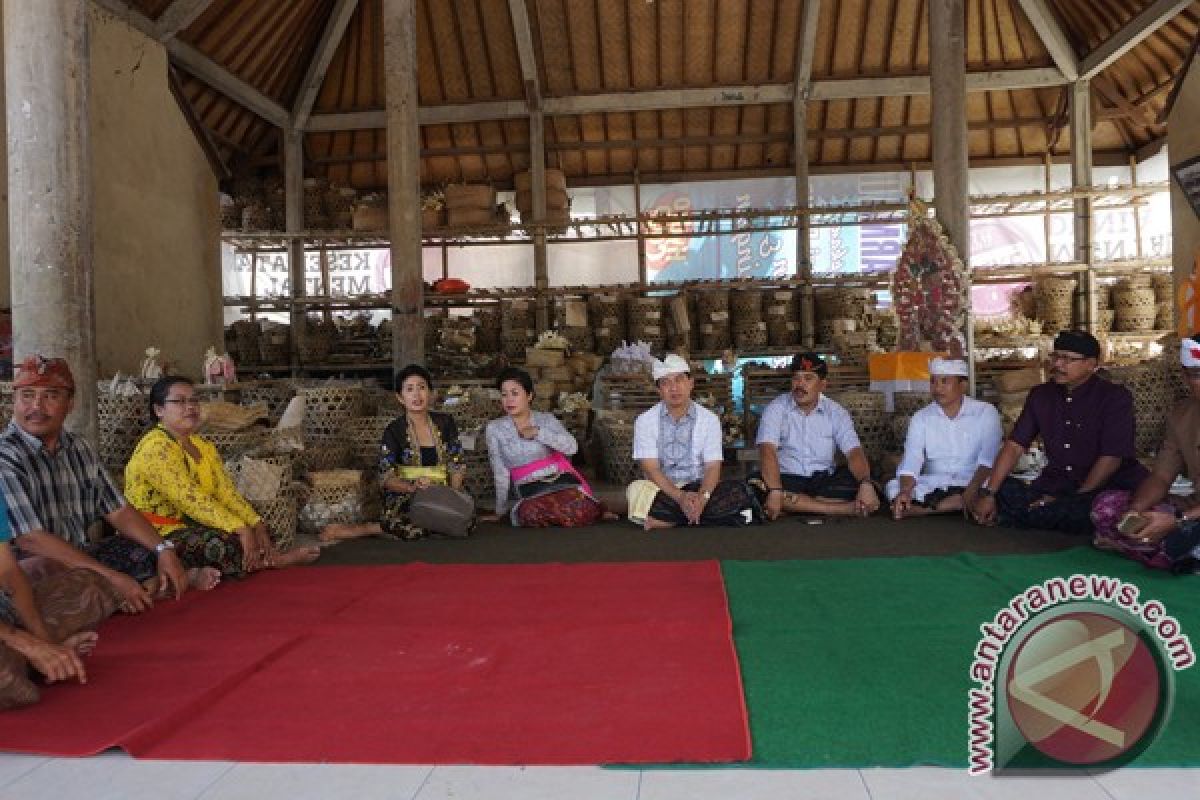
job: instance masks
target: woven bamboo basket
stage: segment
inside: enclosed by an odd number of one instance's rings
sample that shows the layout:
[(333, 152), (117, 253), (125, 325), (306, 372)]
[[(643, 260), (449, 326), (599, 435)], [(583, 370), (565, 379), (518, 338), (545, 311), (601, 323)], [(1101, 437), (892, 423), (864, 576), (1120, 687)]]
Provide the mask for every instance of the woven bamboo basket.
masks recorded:
[(1176, 399), (1176, 382), (1162, 362), (1150, 362), (1134, 366), (1113, 368), (1109, 372), (1109, 378), (1129, 389), (1133, 396), (1133, 406), (1135, 422), (1135, 441), (1138, 456), (1148, 456), (1157, 452), (1165, 436), (1167, 416)]
[(601, 294), (590, 297), (588, 312), (589, 322), (593, 330), (596, 352), (607, 355), (620, 346), (622, 341), (626, 339), (626, 317), (622, 298), (618, 295)]
[(630, 300), (627, 309), (627, 322), (626, 329), (630, 341), (641, 341), (650, 345), (653, 351), (659, 352), (665, 347), (667, 335), (666, 322), (664, 315), (663, 298), (656, 296), (649, 297), (635, 297)]
[(1155, 328), (1158, 330), (1174, 330), (1175, 324), (1174, 303), (1170, 301), (1156, 303), (1157, 312), (1155, 322)]
[(273, 542), (279, 550), (286, 551), (294, 546), (298, 519), (300, 493), (298, 489), (289, 486), (281, 491), (270, 501), (254, 507), (261, 517), (271, 536)]
[(878, 411), (883, 412), (885, 408), (886, 398), (884, 394), (879, 392), (848, 391), (830, 395), (832, 399), (844, 407), (852, 416), (859, 411), (871, 412)]
[(290, 486), (293, 478), (294, 461), (291, 456), (262, 456), (254, 455), (226, 461), (225, 466), (238, 492), (257, 510), (262, 513), (260, 507), (269, 503)]
[(881, 408), (873, 409), (860, 407), (850, 412), (856, 431), (868, 459), (876, 466), (882, 457), (893, 449), (893, 416)]
[(928, 392), (906, 391), (899, 391), (894, 394), (893, 398), (894, 412), (898, 415), (912, 415), (932, 402), (932, 397)]
[(475, 449), (463, 450), (463, 458), (465, 469), (463, 489), (473, 497), (477, 505), (491, 506), (494, 502), (495, 486), (488, 453), (483, 436), (477, 436)]
[(729, 307), (733, 318), (740, 318), (747, 317), (757, 319), (761, 319), (763, 311), (763, 303), (764, 291), (756, 289), (745, 289), (730, 293)]
[(259, 347), (260, 363), (271, 366), (275, 366), (287, 364), (290, 358), (290, 330), (286, 327), (277, 327), (262, 331), (259, 337)]
[(240, 366), (248, 366), (260, 363), (259, 340), (260, 329), (257, 323), (247, 320), (236, 320), (231, 326), (234, 341), (233, 354), (236, 361)]
[(1114, 326), (1116, 311), (1112, 309), (1103, 308), (1097, 310), (1097, 331), (1107, 333), (1112, 331)]
[(364, 504), (364, 486), (360, 479), (353, 484), (345, 485), (308, 486), (304, 492), (304, 501), (299, 513), (298, 521), (300, 531), (309, 534), (316, 534), (327, 525), (339, 523), (346, 524), (357, 524), (365, 521)]
[(99, 452), (104, 465), (111, 470), (122, 471), (149, 424), (149, 413), (146, 397), (140, 394), (122, 395), (102, 391), (97, 394)]
[(891, 420), (892, 434), (892, 441), (897, 449), (902, 449), (905, 443), (908, 429), (911, 423), (913, 413), (894, 413)]
[(1118, 289), (1132, 289), (1153, 288), (1155, 284), (1155, 276), (1147, 273), (1129, 275), (1123, 278), (1118, 283)]
[(1101, 285), (1096, 287), (1096, 301), (1097, 309), (1103, 310), (1112, 308), (1112, 287)]
[(6, 425), (11, 420), (14, 407), (14, 400), (13, 385), (11, 381), (0, 381), (0, 425)]
[(388, 425), (395, 419), (395, 415), (378, 415), (374, 416), (357, 417), (349, 421), (347, 427), (354, 460), (364, 468), (374, 468), (379, 463), (382, 436)]
[(749, 350), (759, 349), (766, 346), (769, 338), (768, 334), (767, 323), (762, 321), (752, 322), (744, 322), (740, 318), (731, 329), (734, 344), (738, 349)]
[(297, 454), (296, 459), (300, 470), (305, 473), (310, 472), (347, 468), (351, 465), (353, 448), (343, 434), (329, 436), (306, 436), (304, 450)]
[(266, 205), (259, 200), (253, 200), (244, 204), (240, 228), (248, 232), (261, 231), (269, 229), (270, 223), (270, 216)]
[(331, 322), (308, 320), (306, 323), (305, 334), (302, 345), (299, 350), (299, 357), (303, 363), (318, 363), (326, 360), (332, 351), (334, 342), (337, 337), (337, 326)]
[(795, 306), (789, 302), (776, 302), (766, 308), (765, 315), (769, 344), (774, 347), (793, 345), (798, 339), (798, 326), (795, 319)]
[(713, 312), (730, 311), (730, 289), (715, 289), (696, 292), (696, 310), (707, 319), (707, 316)]
[(281, 382), (263, 382), (258, 384), (246, 385), (241, 389), (240, 398), (242, 405), (250, 406), (262, 404), (267, 407), (269, 421), (272, 426), (277, 424), (291, 398), (295, 395), (295, 391), (289, 383)]
[(261, 447), (266, 441), (267, 433), (265, 429), (256, 427), (238, 431), (207, 430), (202, 433), (203, 437), (211, 442), (215, 447), (222, 460), (227, 461), (236, 459)]
[(363, 390), (361, 386), (332, 386), (326, 387), (301, 389), (298, 393), (304, 398), (305, 404), (304, 426), (306, 437), (343, 435), (348, 421), (360, 413)]
[(1158, 310), (1153, 289), (1144, 287), (1128, 288), (1123, 287), (1114, 291), (1115, 326), (1118, 331), (1131, 332), (1149, 331), (1154, 328)]
[(605, 419), (596, 427), (602, 445), (604, 473), (609, 482), (626, 485), (641, 476), (641, 468), (633, 458), (633, 425), (631, 421)]

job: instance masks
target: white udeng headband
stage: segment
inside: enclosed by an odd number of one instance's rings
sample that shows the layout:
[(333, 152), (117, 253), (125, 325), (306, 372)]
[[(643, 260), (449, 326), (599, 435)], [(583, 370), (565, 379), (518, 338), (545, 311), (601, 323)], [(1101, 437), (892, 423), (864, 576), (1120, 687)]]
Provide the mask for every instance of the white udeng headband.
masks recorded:
[(931, 360), (929, 366), (929, 372), (931, 376), (950, 376), (969, 377), (968, 365), (965, 361), (958, 359), (947, 359), (938, 357)]
[(1181, 365), (1186, 368), (1200, 368), (1200, 344), (1190, 338), (1182, 339), (1180, 355)]

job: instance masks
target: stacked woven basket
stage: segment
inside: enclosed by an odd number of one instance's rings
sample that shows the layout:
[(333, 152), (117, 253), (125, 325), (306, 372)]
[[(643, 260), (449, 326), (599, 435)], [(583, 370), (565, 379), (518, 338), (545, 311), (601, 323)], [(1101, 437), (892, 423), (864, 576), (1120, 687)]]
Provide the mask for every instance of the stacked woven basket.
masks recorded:
[(600, 439), (603, 456), (603, 465), (605, 477), (609, 482), (625, 485), (642, 476), (640, 468), (633, 458), (633, 421), (622, 416), (610, 415), (598, 420), (595, 427), (595, 434)]
[(782, 347), (794, 345), (799, 338), (797, 293), (791, 290), (776, 290), (768, 293), (765, 299), (765, 312), (768, 344), (773, 347)]
[(1037, 318), (1042, 322), (1044, 332), (1054, 332), (1071, 328), (1073, 324), (1073, 298), (1076, 285), (1076, 279), (1045, 277), (1037, 281), (1035, 288), (1035, 305)]
[(1122, 280), (1113, 293), (1113, 303), (1115, 310), (1115, 329), (1124, 332), (1141, 332), (1154, 330), (1158, 309), (1155, 291), (1151, 283), (1151, 276), (1132, 276)]
[(664, 309), (663, 298), (659, 296), (630, 297), (627, 308), (627, 322), (628, 340), (648, 343), (653, 352), (661, 355), (666, 345), (666, 322), (664, 318)]
[[(549, 227), (550, 232), (564, 232), (570, 220), (570, 204), (566, 189), (565, 175), (562, 170), (548, 168), (544, 170), (545, 178), (546, 211), (545, 222)], [(532, 172), (517, 173), (514, 177), (516, 192), (515, 202), (523, 224), (534, 222)]]
[(588, 299), (588, 317), (594, 333), (595, 351), (605, 356), (620, 346), (626, 339), (626, 319), (623, 296), (619, 294), (595, 294)]
[(764, 291), (757, 289), (746, 289), (732, 292), (730, 296), (730, 324), (733, 343), (738, 349), (749, 351), (760, 350), (767, 345), (768, 339), (767, 325), (764, 315)]
[(729, 348), (732, 344), (730, 320), (730, 291), (726, 289), (707, 289), (697, 293), (696, 305), (700, 336), (701, 349), (708, 351), (721, 351)]
[(1155, 326), (1157, 330), (1175, 330), (1175, 295), (1174, 276), (1169, 273), (1158, 273), (1153, 276), (1152, 285), (1155, 293), (1157, 312)]
[(149, 413), (146, 396), (140, 393), (132, 394), (113, 393), (107, 382), (101, 382), (98, 387), (97, 402), (99, 452), (104, 466), (114, 472), (122, 473), (139, 440), (150, 424)]
[(490, 186), (478, 184), (456, 184), (445, 187), (444, 195), (448, 225), (452, 227), (468, 227), (493, 225), (497, 223), (495, 190)]
[(525, 350), (536, 342), (537, 338), (534, 306), (530, 301), (523, 299), (501, 300), (501, 340), (504, 353), (512, 360), (519, 360), (524, 356)]
[(844, 392), (832, 397), (848, 411), (853, 421), (857, 433), (867, 457), (873, 465), (878, 464), (885, 454), (893, 449), (892, 417), (885, 409), (886, 397), (880, 392)]

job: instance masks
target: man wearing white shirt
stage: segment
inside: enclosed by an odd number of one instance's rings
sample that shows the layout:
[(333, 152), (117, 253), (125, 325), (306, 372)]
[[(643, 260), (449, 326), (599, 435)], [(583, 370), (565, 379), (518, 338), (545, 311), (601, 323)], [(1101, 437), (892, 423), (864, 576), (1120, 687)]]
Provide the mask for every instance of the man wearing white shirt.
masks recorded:
[(723, 459), (723, 441), (720, 422), (715, 414), (692, 401), (691, 396), (694, 384), (687, 361), (675, 354), (653, 365), (653, 377), (662, 401), (637, 417), (634, 430), (633, 457), (638, 460), (646, 479), (634, 481), (627, 489), (629, 518), (647, 530), (685, 525), (739, 525), (752, 520), (756, 503), (747, 486), (739, 481), (720, 481)]
[[(867, 515), (879, 509), (879, 497), (871, 478), (869, 464), (849, 414), (844, 407), (824, 395), (828, 371), (825, 361), (814, 352), (796, 354), (791, 363), (792, 379), (791, 392), (780, 396), (767, 405), (760, 421), (756, 442), (760, 455), (761, 473), (751, 479), (751, 485), (757, 488), (768, 519), (776, 519), (782, 512), (836, 515)], [(834, 462), (836, 451), (845, 455), (847, 466), (837, 468)]]
[(959, 512), (988, 477), (1004, 435), (998, 411), (991, 405), (967, 396), (968, 366), (964, 360), (935, 358), (930, 362), (930, 388), (934, 402), (914, 414), (909, 426), (902, 460), (895, 479), (889, 482), (886, 489), (894, 517), (898, 519), (935, 513)]

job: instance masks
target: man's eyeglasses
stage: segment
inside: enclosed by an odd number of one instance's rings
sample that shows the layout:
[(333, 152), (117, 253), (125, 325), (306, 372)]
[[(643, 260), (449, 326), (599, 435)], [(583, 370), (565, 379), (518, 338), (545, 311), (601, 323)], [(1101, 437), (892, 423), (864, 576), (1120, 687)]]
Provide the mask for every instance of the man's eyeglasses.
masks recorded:
[(1088, 357), (1076, 354), (1057, 352), (1051, 352), (1048, 357), (1049, 362), (1074, 363), (1088, 359)]
[(190, 398), (174, 398), (163, 401), (168, 404), (175, 404), (187, 407), (188, 408), (199, 408), (201, 401), (197, 398), (194, 397)]

